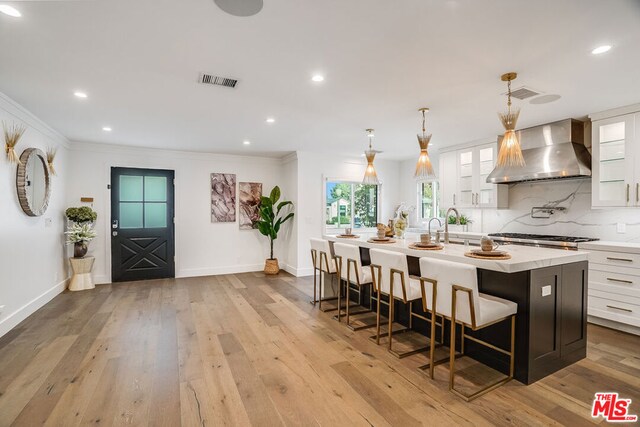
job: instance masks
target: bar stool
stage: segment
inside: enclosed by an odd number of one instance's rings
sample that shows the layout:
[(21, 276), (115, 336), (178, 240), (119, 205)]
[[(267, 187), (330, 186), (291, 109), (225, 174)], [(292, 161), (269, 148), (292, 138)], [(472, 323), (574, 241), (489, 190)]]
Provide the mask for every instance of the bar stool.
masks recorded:
[[(429, 258), (420, 258), (421, 275), (435, 282), (437, 289), (437, 298), (436, 302), (437, 312), (451, 321), (451, 329), (449, 361), (449, 390), (465, 400), (470, 401), (504, 384), (513, 378), (514, 368), (515, 318), (517, 311), (517, 304), (508, 300), (480, 293), (478, 289), (476, 266)], [(455, 362), (456, 356), (464, 356), (464, 339), (469, 339), (510, 357), (509, 375), (505, 378), (487, 385), (472, 394), (465, 394), (455, 388)], [(466, 328), (476, 331), (509, 319), (511, 320), (510, 347), (508, 351), (464, 333)], [(455, 355), (456, 331), (456, 324), (461, 324), (461, 354)]]
[[(432, 298), (427, 299), (426, 280), (422, 281), (409, 276), (407, 259), (405, 255), (401, 253), (378, 249), (370, 249), (372, 280), (378, 293), (377, 304), (376, 336), (371, 337), (379, 346), (380, 334), (380, 306), (382, 302), (382, 295), (387, 295), (389, 299), (388, 333), (386, 334), (389, 338), (388, 351), (399, 358), (426, 351), (430, 347), (421, 347), (401, 353), (392, 350), (393, 335), (394, 301), (398, 300), (409, 305), (409, 328), (395, 332), (403, 333), (412, 329), (413, 316), (431, 323), (431, 319), (413, 312), (413, 301), (422, 300), (425, 309), (430, 311)], [(396, 285), (399, 279), (400, 286)], [(432, 339), (432, 344), (436, 341)]]
[[(350, 315), (355, 315), (373, 312), (372, 311), (373, 291), (374, 293), (371, 271), (369, 268), (365, 269), (362, 265), (359, 247), (353, 244), (335, 243), (333, 245), (337, 272), (341, 282), (345, 280), (346, 286), (346, 325), (351, 329), (356, 331), (376, 326), (376, 323), (366, 324), (357, 327), (350, 324)], [(358, 292), (358, 305), (362, 305), (362, 288), (366, 286), (370, 287), (370, 291), (369, 306), (367, 310), (359, 310), (350, 314), (350, 301), (351, 291), (354, 290)], [(342, 315), (340, 296), (340, 291), (338, 294), (338, 305), (340, 308), (337, 315), (337, 319), (339, 322)], [(355, 285), (356, 289), (352, 289), (351, 285)]]
[[(324, 301), (337, 299), (337, 297), (322, 299), (323, 277), (325, 272), (331, 276), (331, 281), (332, 287), (337, 272), (335, 262), (331, 262), (328, 260), (333, 258), (329, 241), (323, 239), (311, 238), (310, 240), (312, 261), (314, 272), (314, 299), (310, 302), (315, 305), (317, 301), (321, 311), (330, 311), (335, 310), (338, 308), (322, 309), (322, 302)], [(315, 279), (317, 274), (319, 274), (319, 280)], [(316, 288), (317, 290), (318, 299), (316, 296)]]

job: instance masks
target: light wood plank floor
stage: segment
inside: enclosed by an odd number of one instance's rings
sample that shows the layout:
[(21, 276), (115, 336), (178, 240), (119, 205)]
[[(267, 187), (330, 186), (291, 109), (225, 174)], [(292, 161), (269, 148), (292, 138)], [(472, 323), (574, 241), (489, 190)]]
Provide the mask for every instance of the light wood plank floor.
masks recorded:
[[(372, 330), (352, 332), (308, 303), (313, 284), (309, 278), (299, 279), (283, 274), (277, 277), (265, 277), (258, 273), (97, 286), (96, 290), (62, 294), (0, 339), (0, 426), (145, 425), (153, 426), (338, 425), (386, 426), (437, 425), (590, 425), (603, 421), (590, 418), (590, 408), (595, 391), (618, 391), (623, 397), (633, 399), (632, 413), (640, 413), (640, 337), (589, 325), (588, 358), (528, 387), (513, 381), (468, 405), (447, 391), (448, 370), (442, 365), (436, 369), (436, 380), (431, 380), (415, 368), (428, 360), (421, 354), (400, 361), (367, 339)], [(460, 363), (462, 382), (488, 379), (489, 373), (476, 374), (481, 365), (468, 361)]]

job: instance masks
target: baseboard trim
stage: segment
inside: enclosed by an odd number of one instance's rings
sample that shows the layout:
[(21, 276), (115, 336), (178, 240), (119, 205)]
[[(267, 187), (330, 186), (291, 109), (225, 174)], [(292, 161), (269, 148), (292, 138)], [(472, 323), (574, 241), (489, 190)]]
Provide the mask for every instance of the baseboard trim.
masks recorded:
[(196, 269), (183, 269), (175, 273), (177, 278), (195, 277), (228, 274), (242, 273), (260, 271), (264, 270), (264, 262), (259, 264), (238, 265), (232, 266)]
[(589, 315), (588, 318), (588, 322), (598, 325), (617, 330), (636, 335), (640, 335), (640, 328), (635, 326), (622, 323), (598, 317)]
[(284, 265), (282, 268), (289, 273), (296, 277), (302, 277), (309, 276), (313, 275), (313, 268), (295, 268), (289, 265)]
[(52, 287), (40, 295), (24, 305), (0, 321), (0, 338), (40, 308), (50, 301), (56, 296), (64, 291), (67, 287), (68, 279), (65, 279)]

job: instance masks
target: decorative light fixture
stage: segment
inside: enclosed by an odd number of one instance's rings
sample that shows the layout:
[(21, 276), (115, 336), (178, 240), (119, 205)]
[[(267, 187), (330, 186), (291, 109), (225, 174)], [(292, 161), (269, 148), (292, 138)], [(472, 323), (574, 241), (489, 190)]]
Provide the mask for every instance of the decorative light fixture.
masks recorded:
[(374, 136), (374, 129), (366, 129), (367, 135), (369, 142), (369, 149), (364, 152), (365, 156), (367, 160), (367, 165), (362, 183), (362, 184), (367, 185), (379, 185), (380, 183), (373, 163), (377, 151), (372, 149), (372, 140)]
[(515, 129), (519, 114), (519, 109), (511, 110), (511, 81), (517, 77), (517, 73), (511, 72), (502, 75), (501, 80), (507, 82), (508, 88), (508, 107), (506, 113), (498, 113), (500, 119), (505, 129), (505, 131), (498, 155), (496, 166), (524, 166), (525, 162), (523, 157), (521, 147)]
[(424, 107), (417, 110), (422, 112), (422, 135), (418, 134), (417, 136), (421, 150), (417, 164), (414, 176), (417, 179), (434, 179), (436, 178), (431, 161), (430, 160), (428, 152), (428, 147), (432, 134), (425, 135), (426, 114), (429, 110), (429, 108)]

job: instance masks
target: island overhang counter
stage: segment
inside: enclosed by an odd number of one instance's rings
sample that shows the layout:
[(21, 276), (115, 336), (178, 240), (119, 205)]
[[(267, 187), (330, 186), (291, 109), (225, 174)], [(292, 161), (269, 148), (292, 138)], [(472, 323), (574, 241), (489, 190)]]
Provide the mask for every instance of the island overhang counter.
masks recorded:
[[(410, 275), (420, 276), (419, 257), (431, 257), (474, 265), (478, 270), (478, 285), (481, 292), (510, 300), (519, 304), (516, 318), (515, 379), (526, 384), (530, 384), (579, 360), (586, 357), (587, 317), (588, 252), (512, 245), (499, 247), (512, 255), (510, 260), (485, 260), (467, 257), (463, 254), (471, 249), (462, 244), (450, 243), (441, 250), (420, 250), (409, 248), (410, 244), (419, 240), (419, 235), (408, 234), (404, 239), (396, 239), (395, 243), (372, 243), (367, 240), (375, 235), (371, 233), (355, 238), (346, 239), (331, 235), (324, 236), (328, 241), (359, 245), (364, 266), (369, 263), (369, 249), (376, 248), (400, 252), (407, 255)], [(508, 358), (468, 340), (465, 344), (465, 354), (504, 373), (508, 373)], [(508, 348), (509, 328), (508, 322), (502, 322), (480, 331), (467, 333), (504, 348)], [(403, 312), (404, 304), (397, 304), (396, 313), (400, 314), (399, 323), (408, 325), (408, 313)], [(417, 330), (426, 333), (426, 325), (414, 325)], [(445, 328), (445, 345), (449, 345), (448, 341), (448, 324)]]

